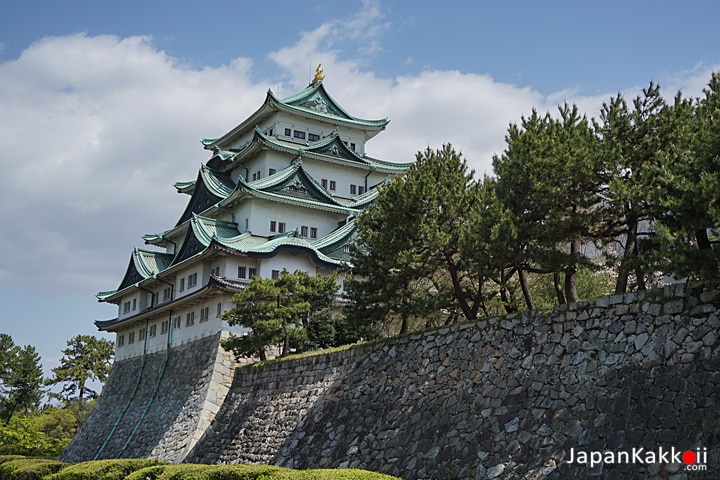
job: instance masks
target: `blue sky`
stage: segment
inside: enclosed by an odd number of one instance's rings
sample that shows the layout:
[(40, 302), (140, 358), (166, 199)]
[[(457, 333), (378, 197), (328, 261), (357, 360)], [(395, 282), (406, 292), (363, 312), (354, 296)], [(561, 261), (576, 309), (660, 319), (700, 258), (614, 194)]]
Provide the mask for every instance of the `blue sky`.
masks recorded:
[(67, 340), (77, 334), (97, 334), (92, 321), (116, 316), (114, 307), (95, 302), (94, 293), (118, 286), (133, 246), (143, 246), (142, 235), (171, 228), (183, 210), (186, 198), (175, 193), (172, 183), (194, 178), (199, 165), (208, 158), (199, 140), (218, 136), (231, 129), (261, 104), (268, 88), (285, 97), (304, 87), (316, 65), (322, 61), (330, 93), (356, 117), (391, 119), (388, 130), (368, 144), (369, 155), (403, 163), (420, 150), (449, 142), (462, 150), (473, 169), (489, 173), (492, 154), (502, 152), (506, 127), (534, 109), (551, 110), (564, 101), (575, 102), (592, 117), (603, 102), (619, 92), (631, 98), (652, 79), (660, 83), (667, 98), (680, 88), (687, 96), (698, 96), (713, 71), (720, 70), (720, 3), (713, 1), (522, 1), (510, 2), (400, 0), (232, 2), (108, 1), (0, 1), (0, 301), (3, 306), (0, 331), (11, 334), (17, 343), (36, 345), (47, 369), (56, 365)]

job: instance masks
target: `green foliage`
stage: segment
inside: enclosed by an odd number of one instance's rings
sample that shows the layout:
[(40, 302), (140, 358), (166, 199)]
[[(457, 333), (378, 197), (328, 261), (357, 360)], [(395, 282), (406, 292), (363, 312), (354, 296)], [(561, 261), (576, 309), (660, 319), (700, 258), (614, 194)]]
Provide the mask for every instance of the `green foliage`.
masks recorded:
[(122, 480), (135, 471), (148, 467), (165, 463), (157, 460), (135, 459), (118, 459), (116, 460), (103, 460), (86, 462), (70, 465), (55, 474), (46, 477), (46, 480)]
[(60, 361), (60, 366), (53, 369), (54, 377), (48, 381), (48, 385), (63, 384), (63, 389), (59, 397), (68, 403), (76, 396), (79, 403), (83, 402), (88, 393), (91, 397), (97, 397), (96, 393), (87, 388), (86, 382), (96, 380), (102, 382), (106, 380), (111, 370), (114, 347), (113, 343), (107, 340), (88, 335), (78, 335), (67, 341), (68, 348), (63, 350), (63, 356)]
[[(571, 107), (566, 104), (558, 108), (559, 118), (549, 115), (540, 116), (535, 110), (529, 117), (523, 117), (520, 125), (511, 125), (506, 136), (507, 147), (503, 154), (493, 159), (497, 185), (497, 196), (516, 230), (513, 236), (504, 240), (518, 242), (510, 247), (516, 267), (521, 271), (540, 273), (563, 272), (565, 277), (564, 294), (568, 301), (577, 301), (576, 275), (580, 266), (588, 266), (592, 264), (581, 248), (582, 244), (591, 241), (601, 199), (599, 195), (601, 180), (597, 174), (598, 168), (592, 153), (596, 147), (596, 140), (586, 118), (581, 116), (576, 106)], [(533, 303), (524, 291), (529, 309)]]
[(17, 346), (9, 335), (0, 333), (0, 346), (3, 352), (0, 356), (0, 419), (5, 425), (9, 423), (15, 413), (28, 413), (36, 411), (39, 406), (42, 395), (43, 374), (40, 364), (40, 358), (33, 347), (29, 345), (22, 347)]
[(139, 470), (128, 476), (127, 480), (274, 480), (391, 480), (397, 477), (356, 469), (336, 469), (294, 470), (280, 467), (264, 465), (209, 465), (184, 464), (159, 466)]
[(87, 410), (92, 407), (92, 402), (83, 404), (80, 410), (76, 404), (62, 408), (45, 407), (41, 412), (14, 416), (8, 425), (0, 425), (0, 453), (10, 453), (22, 455), (56, 457), (63, 451), (87, 417)]
[(233, 335), (223, 342), (223, 347), (234, 352), (237, 357), (257, 357), (265, 361), (265, 348), (272, 345), (283, 344), (282, 355), (288, 355), (293, 344), (298, 350), (328, 342), (326, 330), (332, 326), (322, 327), (318, 323), (330, 321), (331, 317), (329, 313), (335, 304), (335, 294), (337, 290), (337, 276), (322, 277), (318, 276), (311, 276), (305, 272), (297, 271), (292, 274), (284, 270), (277, 279), (254, 277), (244, 290), (234, 295), (230, 300), (239, 306), (223, 314), (223, 318), (231, 325), (238, 325), (251, 329), (248, 334), (240, 336)]
[(377, 199), (357, 220), (361, 247), (353, 250), (351, 274), (360, 279), (346, 284), (353, 303), (346, 309), (349, 320), (364, 336), (372, 338), (377, 330), (387, 330), (386, 319), (398, 319), (400, 334), (409, 331), (414, 320), (420, 320), (426, 327), (455, 321), (459, 318), (476, 319), (483, 295), (483, 274), (473, 254), (478, 236), (473, 233), (472, 219), (476, 217), (480, 204), (476, 184), (463, 156), (447, 144), (437, 151), (429, 149), (417, 154), (416, 161), (406, 173), (381, 188)]
[(67, 465), (62, 462), (53, 459), (35, 458), (28, 458), (21, 457), (6, 461), (0, 460), (0, 478), (11, 480), (42, 480), (47, 476), (56, 473)]
[(0, 426), (0, 452), (36, 456), (58, 456), (73, 437), (77, 430), (77, 419), (68, 409), (58, 409), (50, 407), (46, 409), (41, 413), (26, 415), (15, 415), (8, 425)]

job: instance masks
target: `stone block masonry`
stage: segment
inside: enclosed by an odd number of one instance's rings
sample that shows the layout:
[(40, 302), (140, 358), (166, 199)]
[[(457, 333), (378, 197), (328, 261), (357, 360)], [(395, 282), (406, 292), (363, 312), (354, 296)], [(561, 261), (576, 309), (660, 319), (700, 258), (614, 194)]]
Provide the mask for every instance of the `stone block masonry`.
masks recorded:
[(61, 456), (61, 460), (69, 462), (122, 457), (155, 458), (178, 463), (182, 461), (213, 420), (230, 386), (235, 363), (232, 355), (224, 351), (219, 345), (221, 334), (212, 336), (162, 352), (122, 361), (116, 363), (89, 418)]
[[(720, 346), (718, 341), (720, 290), (717, 285), (677, 285), (656, 291), (613, 296), (560, 307), (547, 316), (528, 312), (391, 339), (342, 351), (235, 369), (233, 381), (218, 413), (192, 446), (171, 460), (213, 463), (269, 463), (296, 468), (353, 467), (375, 470), (407, 478), (525, 478), (681, 479), (720, 478)], [(642, 458), (643, 462), (583, 462), (582, 452), (656, 452), (674, 449), (679, 452), (701, 449), (691, 472), (677, 457)], [(114, 386), (129, 391), (130, 370)], [(121, 395), (108, 381), (102, 396)], [(179, 443), (182, 429), (176, 428), (175, 441)]]

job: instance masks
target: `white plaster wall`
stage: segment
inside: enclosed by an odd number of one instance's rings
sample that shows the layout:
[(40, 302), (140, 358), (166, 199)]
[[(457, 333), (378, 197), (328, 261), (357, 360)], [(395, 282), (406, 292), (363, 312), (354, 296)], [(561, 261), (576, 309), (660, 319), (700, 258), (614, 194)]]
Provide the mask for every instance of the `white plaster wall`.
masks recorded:
[(286, 233), (304, 225), (318, 228), (318, 239), (337, 229), (339, 222), (346, 220), (346, 215), (325, 211), (256, 199), (246, 203), (252, 203), (249, 210), (245, 207), (236, 211), (236, 217), (244, 228), (245, 218), (248, 218), (248, 228), (254, 235), (269, 236), (275, 235), (280, 232), (270, 233), (270, 220), (286, 223)]

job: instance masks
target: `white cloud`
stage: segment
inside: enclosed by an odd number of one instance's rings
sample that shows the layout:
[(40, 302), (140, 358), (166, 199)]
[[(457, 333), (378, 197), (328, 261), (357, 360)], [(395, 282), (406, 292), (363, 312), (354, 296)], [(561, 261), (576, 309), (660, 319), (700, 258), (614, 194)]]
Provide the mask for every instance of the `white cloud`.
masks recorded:
[[(31, 289), (39, 278), (51, 278), (55, 289), (88, 294), (117, 286), (133, 245), (142, 245), (141, 234), (169, 229), (183, 211), (188, 197), (174, 193), (172, 182), (194, 178), (199, 164), (209, 159), (198, 140), (224, 134), (261, 105), (268, 85), (252, 80), (253, 61), (244, 57), (218, 68), (193, 69), (154, 47), (151, 38), (77, 35), (44, 38), (28, 47), (18, 59), (0, 63), (0, 163), (4, 175), (0, 176), (0, 259), (0, 286), (11, 285)], [(462, 151), (472, 167), (480, 173), (490, 172), (491, 156), (503, 150), (506, 127), (535, 107), (544, 112), (566, 99), (576, 102), (592, 117), (608, 95), (582, 98), (568, 91), (545, 97), (533, 89), (497, 82), (487, 75), (431, 70), (396, 78), (387, 78), (364, 67), (379, 35), (362, 36), (362, 32), (381, 32), (387, 27), (374, 2), (368, 2), (355, 18), (326, 23), (301, 35), (297, 43), (268, 54), (286, 76), (281, 88), (283, 96), (306, 86), (310, 69), (322, 61), (327, 76), (325, 83), (331, 94), (354, 115), (366, 118), (390, 118), (389, 128), (369, 143), (369, 154), (389, 161), (412, 162), (417, 151), (449, 142)], [(703, 68), (682, 76), (682, 85), (704, 84), (710, 77)], [(336, 47), (348, 38), (359, 43), (353, 56)]]
[(79, 35), (46, 38), (28, 47), (17, 60), (0, 64), (0, 159), (4, 174), (0, 179), (0, 216), (6, 226), (0, 236), (0, 283), (27, 286), (49, 274), (61, 289), (80, 290), (114, 288), (125, 265), (132, 245), (141, 244), (140, 235), (171, 227), (184, 207), (185, 197), (173, 193), (172, 182), (194, 178), (199, 164), (207, 160), (209, 153), (202, 150), (201, 137), (221, 135), (254, 109), (263, 98), (266, 87), (248, 82), (251, 60), (239, 59), (225, 67), (192, 71), (153, 47), (149, 37), (120, 38), (109, 36), (90, 37)]

